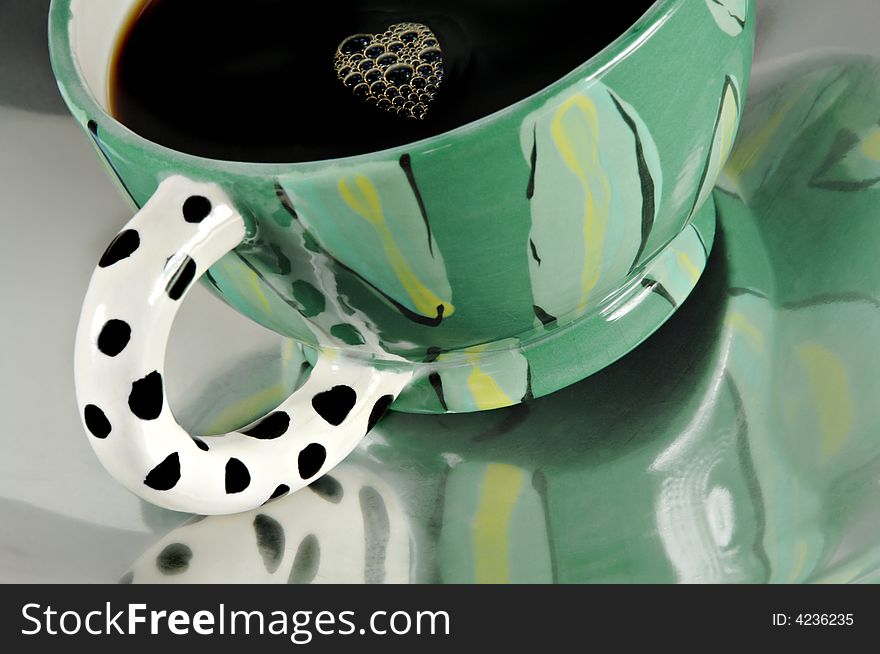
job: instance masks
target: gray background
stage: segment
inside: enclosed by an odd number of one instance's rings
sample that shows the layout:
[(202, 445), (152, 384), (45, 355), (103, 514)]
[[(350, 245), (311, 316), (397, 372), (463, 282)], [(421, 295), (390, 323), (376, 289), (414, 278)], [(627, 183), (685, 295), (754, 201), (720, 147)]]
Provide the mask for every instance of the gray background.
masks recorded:
[[(81, 301), (94, 265), (109, 240), (131, 216), (84, 135), (65, 112), (51, 76), (46, 53), (45, 20), (48, 0), (0, 0), (0, 191), (5, 252), (0, 261), (4, 311), (0, 327), (0, 417), (0, 582), (114, 581), (144, 549), (186, 516), (150, 508), (112, 481), (97, 462), (82, 431), (75, 404), (72, 368), (73, 339)], [(277, 374), (281, 339), (244, 319), (199, 287), (191, 293), (178, 318), (168, 356), (169, 395), (176, 414), (184, 424), (192, 424), (207, 403)], [(778, 71), (795, 60), (839, 51), (877, 54), (880, 48), (876, 33), (880, 12), (878, 0), (765, 0), (759, 4), (759, 34), (754, 90), (773, 83)]]

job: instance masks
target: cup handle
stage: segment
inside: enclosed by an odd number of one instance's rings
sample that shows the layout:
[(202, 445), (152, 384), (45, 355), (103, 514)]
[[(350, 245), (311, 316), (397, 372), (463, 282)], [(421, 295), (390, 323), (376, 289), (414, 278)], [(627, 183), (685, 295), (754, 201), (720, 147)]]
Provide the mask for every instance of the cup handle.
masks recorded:
[(224, 514), (254, 509), (271, 499), (306, 486), (340, 462), (377, 422), (413, 375), (411, 370), (384, 370), (330, 351), (320, 353), (308, 381), (273, 412), (237, 432), (202, 438), (188, 433), (176, 421), (167, 403), (163, 373), (167, 339), (181, 301), (196, 279), (246, 237), (245, 222), (225, 192), (215, 184), (194, 182), (179, 175), (163, 180), (150, 200), (112, 241), (93, 274), (83, 306), (76, 339), (75, 371), (78, 406), (90, 441), (101, 462), (113, 476), (141, 498), (169, 509), (204, 514)]

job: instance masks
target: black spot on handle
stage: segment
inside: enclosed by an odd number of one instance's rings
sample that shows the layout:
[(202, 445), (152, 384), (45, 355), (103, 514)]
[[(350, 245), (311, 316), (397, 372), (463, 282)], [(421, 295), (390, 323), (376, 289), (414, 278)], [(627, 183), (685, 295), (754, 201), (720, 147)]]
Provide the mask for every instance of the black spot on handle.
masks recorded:
[(187, 255), (184, 260), (172, 276), (166, 287), (166, 291), (169, 297), (173, 300), (179, 300), (182, 296), (195, 277), (197, 266), (195, 261)]
[(280, 484), (273, 492), (268, 500), (272, 500), (287, 494), (291, 490), (288, 486), (284, 484)]
[(138, 232), (133, 229), (126, 229), (118, 234), (110, 244), (102, 256), (98, 264), (100, 268), (106, 268), (132, 255), (138, 248), (140, 244), (140, 238)]
[(284, 552), (285, 534), (283, 527), (278, 521), (264, 514), (258, 514), (255, 518), (253, 524), (256, 536), (258, 550), (261, 556), (265, 568), (270, 574), (275, 572), (281, 564)]
[(368, 420), (367, 433), (371, 431), (388, 410), (395, 398), (391, 395), (384, 395), (375, 403), (372, 409)]
[(157, 491), (166, 491), (171, 489), (176, 485), (180, 478), (180, 469), (179, 454), (176, 452), (167, 457), (164, 461), (151, 470), (144, 480), (145, 485)]
[(111, 319), (105, 323), (97, 339), (97, 348), (104, 354), (111, 357), (115, 357), (125, 349), (130, 340), (131, 334), (131, 327), (124, 321), (116, 319)]
[(357, 394), (351, 387), (344, 385), (337, 385), (329, 390), (315, 395), (312, 400), (312, 406), (319, 415), (331, 425), (338, 426), (344, 421), (357, 401)]
[(290, 487), (286, 484), (278, 484), (278, 488), (272, 491), (272, 493), (267, 501), (277, 499), (283, 495), (287, 495), (290, 491)]
[(102, 439), (106, 438), (110, 433), (112, 429), (111, 424), (101, 409), (95, 405), (89, 404), (84, 409), (84, 418), (86, 426), (90, 433), (97, 438)]
[(250, 473), (244, 463), (235, 458), (230, 458), (226, 464), (225, 473), (225, 489), (227, 494), (234, 494), (242, 492), (249, 486), (251, 479)]
[(209, 451), (209, 447), (207, 443), (200, 439), (195, 437), (191, 437), (193, 441), (198, 448), (203, 451)]
[(244, 434), (254, 438), (265, 440), (275, 439), (285, 434), (289, 427), (290, 421), (290, 415), (283, 411), (275, 411), (264, 418), (256, 424), (243, 432)]
[(326, 450), (321, 444), (313, 443), (307, 446), (299, 453), (298, 460), (298, 469), (301, 479), (306, 480), (312, 478), (318, 473), (324, 464), (326, 459)]
[(163, 386), (161, 374), (154, 371), (143, 378), (133, 383), (128, 402), (130, 408), (133, 414), (143, 420), (154, 420), (160, 416), (163, 406)]
[(191, 196), (185, 201), (182, 209), (184, 218), (186, 222), (196, 224), (201, 222), (212, 212), (212, 204), (205, 196)]
[(167, 576), (181, 574), (187, 570), (193, 555), (192, 550), (186, 545), (179, 543), (174, 543), (165, 547), (156, 558), (156, 566), (160, 573)]
[(328, 501), (335, 504), (339, 504), (344, 496), (344, 492), (342, 486), (335, 478), (330, 475), (326, 475), (309, 484), (308, 488), (319, 496)]

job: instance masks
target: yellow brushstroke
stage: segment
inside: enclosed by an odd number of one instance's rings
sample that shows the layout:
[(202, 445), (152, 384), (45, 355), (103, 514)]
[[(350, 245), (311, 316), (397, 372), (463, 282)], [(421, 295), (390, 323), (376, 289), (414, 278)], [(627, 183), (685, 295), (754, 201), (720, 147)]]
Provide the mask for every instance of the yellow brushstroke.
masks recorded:
[[(223, 266), (229, 275), (229, 279), (234, 280), (240, 291), (243, 297), (248, 298), (251, 292), (258, 299), (264, 311), (271, 316), (272, 308), (270, 303), (264, 292), (260, 279), (256, 272), (249, 268), (242, 266), (238, 266), (224, 261)], [(242, 273), (244, 273), (245, 281), (243, 285), (240, 281), (242, 278)]]
[(719, 166), (724, 163), (730, 154), (733, 146), (736, 135), (738, 120), (738, 108), (734, 91), (731, 87), (725, 97), (722, 112), (720, 130), (722, 136), (719, 151)]
[(600, 277), (602, 251), (610, 205), (611, 189), (608, 175), (602, 166), (599, 155), (599, 124), (597, 108), (590, 99), (582, 95), (575, 95), (562, 104), (555, 114), (551, 126), (551, 134), (557, 148), (566, 164), (580, 180), (585, 192), (584, 233), (585, 255), (581, 286), (582, 290), (578, 311), (583, 312), (586, 308), (587, 302)]
[(474, 519), (472, 532), (475, 563), (475, 579), (477, 583), (510, 583), (510, 543), (509, 532), (511, 516), (524, 483), (523, 471), (513, 466), (494, 463), (487, 465), (482, 484), (479, 505)]
[(282, 362), (287, 365), (292, 359), (295, 353), (295, 348), (293, 340), (288, 339), (284, 343), (282, 349)]
[(800, 98), (800, 93), (788, 100), (785, 104), (772, 114), (770, 118), (758, 129), (751, 133), (742, 140), (730, 157), (726, 169), (727, 174), (735, 183), (758, 162), (794, 105)]
[(731, 311), (726, 320), (726, 324), (733, 330), (741, 333), (747, 336), (753, 343), (758, 350), (762, 350), (764, 346), (764, 339), (761, 331), (748, 320), (745, 315), (738, 311)]
[(799, 540), (794, 544), (793, 561), (793, 566), (787, 583), (793, 583), (799, 580), (806, 565), (808, 548), (807, 543), (803, 540)]
[(880, 161), (880, 128), (874, 128), (862, 142), (861, 147), (861, 151), (866, 158), (876, 161)]
[(677, 252), (677, 257), (679, 264), (682, 268), (689, 276), (694, 284), (699, 280), (701, 273), (700, 269), (693, 263), (687, 253), (680, 251)]
[(797, 357), (807, 373), (808, 381), (812, 389), (818, 415), (821, 438), (821, 454), (823, 459), (827, 459), (839, 451), (853, 428), (855, 420), (855, 410), (848, 373), (844, 365), (837, 356), (821, 345), (807, 341), (796, 348)]
[(204, 431), (206, 435), (214, 435), (223, 433), (241, 426), (242, 422), (249, 420), (281, 402), (286, 394), (284, 383), (280, 382), (251, 396), (240, 400), (226, 407), (214, 417)]
[(376, 188), (368, 178), (359, 174), (353, 181), (354, 190), (347, 178), (341, 178), (338, 183), (340, 194), (347, 205), (354, 211), (369, 222), (376, 230), (380, 238), (386, 257), (390, 263), (395, 274), (412, 302), (415, 309), (418, 313), (427, 317), (436, 317), (438, 306), (442, 305), (444, 318), (454, 313), (454, 306), (438, 297), (421, 281), (408, 265), (401, 251), (397, 245), (384, 217), (380, 196)]
[(475, 348), (469, 353), (468, 358), (472, 368), (467, 381), (468, 387), (478, 410), (487, 410), (510, 406), (516, 403), (510, 396), (506, 394), (493, 377), (482, 370), (479, 366), (481, 348)]

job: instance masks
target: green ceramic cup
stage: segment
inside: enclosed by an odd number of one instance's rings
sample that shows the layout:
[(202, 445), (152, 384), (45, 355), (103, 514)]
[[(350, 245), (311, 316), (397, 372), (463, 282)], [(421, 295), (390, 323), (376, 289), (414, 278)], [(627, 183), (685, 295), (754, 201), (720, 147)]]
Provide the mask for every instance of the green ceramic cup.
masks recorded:
[[(143, 395), (161, 395), (161, 358), (175, 307), (193, 278), (201, 277), (224, 301), (259, 323), (301, 343), (314, 365), (312, 393), (324, 394), (342, 385), (354, 390), (355, 397), (332, 396), (331, 426), (347, 432), (344, 448), (323, 446), (327, 457), (305, 462), (303, 473), (321, 474), (343, 457), (390, 403), (397, 410), (427, 413), (477, 411), (512, 405), (570, 385), (620, 358), (655, 331), (687, 297), (702, 273), (714, 235), (715, 210), (710, 192), (732, 146), (747, 85), (753, 47), (754, 3), (748, 0), (659, 0), (635, 25), (597, 55), (545, 89), (481, 120), (406, 146), (348, 158), (293, 164), (257, 164), (199, 158), (147, 141), (115, 120), (107, 111), (107, 69), (118, 33), (137, 0), (53, 0), (50, 13), (50, 47), (55, 74), (67, 103), (139, 213), (113, 245), (92, 280), (77, 346), (77, 385), (84, 422), (103, 462), (133, 490), (162, 505), (206, 512), (241, 510), (265, 500), (269, 485), (228, 493), (245, 483), (226, 461), (223, 497), (202, 502), (202, 485), (220, 485), (222, 470), (191, 484), (180, 502), (168, 500), (179, 490), (167, 477), (187, 478), (184, 452), (170, 441), (132, 464), (131, 447), (102, 453), (118, 424), (128, 426)], [(111, 306), (151, 325), (151, 338), (138, 341), (132, 324), (130, 349), (108, 362), (99, 345)], [(163, 260), (154, 275), (131, 248), (132, 230)], [(132, 388), (104, 399), (98, 380), (109, 376)], [(168, 412), (155, 402), (143, 409), (157, 429)], [(243, 460), (250, 482), (257, 478), (243, 453), (233, 449), (216, 461)], [(281, 481), (281, 468), (270, 475), (279, 487), (295, 488), (301, 479)], [(328, 421), (311, 395), (298, 403)], [(143, 492), (144, 476), (160, 466), (149, 491)], [(320, 439), (312, 433), (293, 449), (309, 447)], [(169, 415), (163, 429), (180, 430)], [(150, 300), (131, 307), (138, 292)]]

